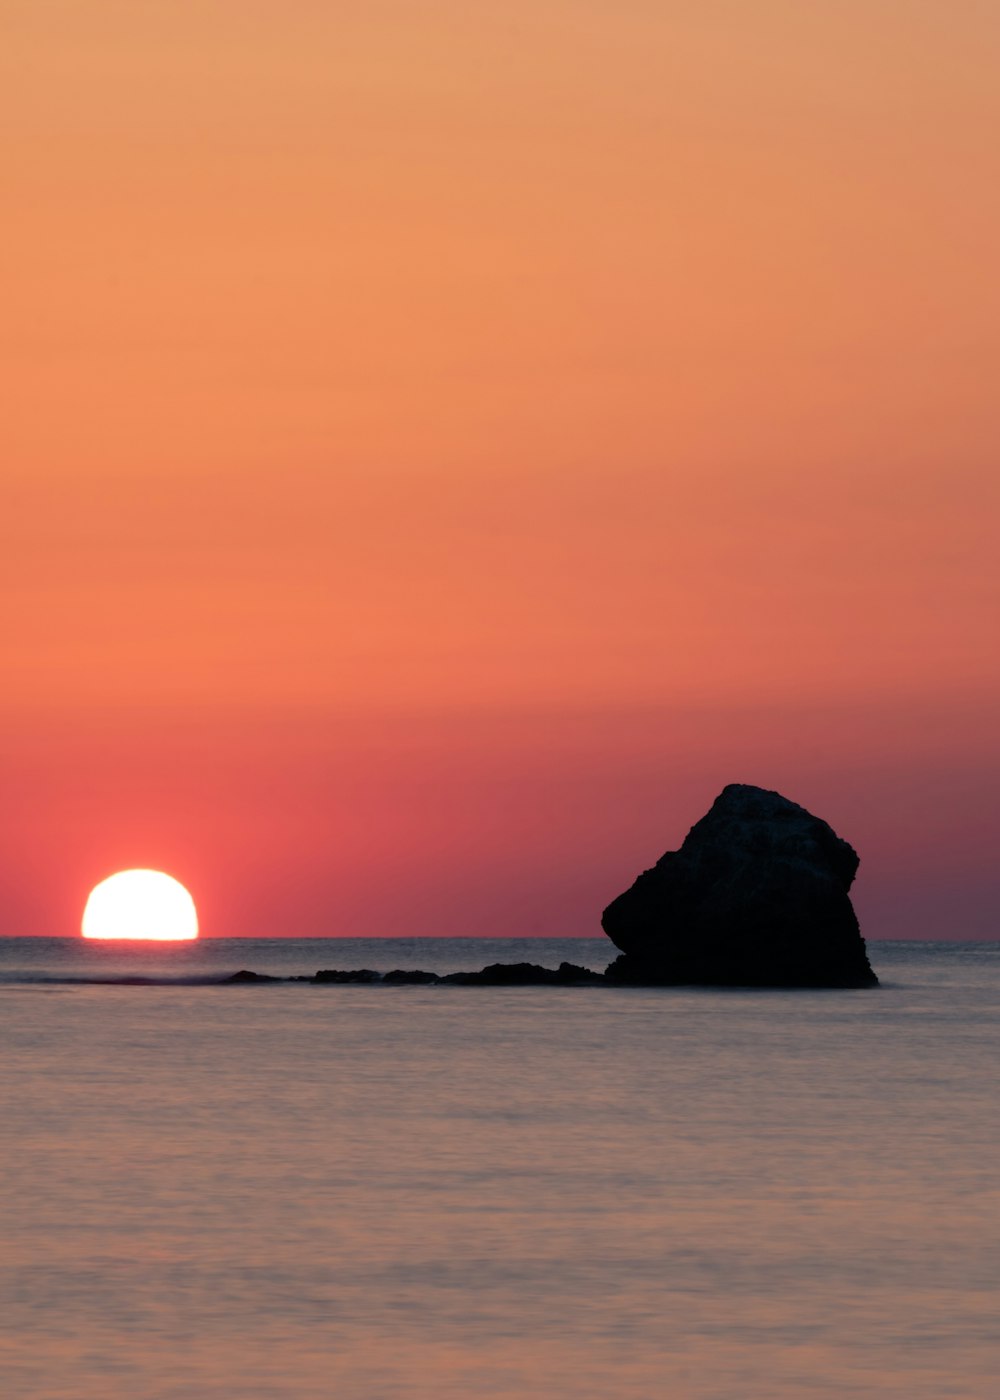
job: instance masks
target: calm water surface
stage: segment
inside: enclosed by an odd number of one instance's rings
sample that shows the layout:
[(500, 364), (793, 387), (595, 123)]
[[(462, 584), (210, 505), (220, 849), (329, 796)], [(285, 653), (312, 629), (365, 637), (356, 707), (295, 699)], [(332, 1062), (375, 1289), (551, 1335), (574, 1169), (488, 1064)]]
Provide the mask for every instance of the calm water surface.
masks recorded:
[[(220, 987), (205, 980), (240, 968), (303, 973), (330, 966), (474, 968), (494, 959), (606, 963), (605, 941), (202, 942), (192, 948), (100, 947), (75, 940), (0, 941), (2, 1252), (0, 1256), (0, 1394), (19, 1400), (528, 1400), (888, 1396), (990, 1400), (999, 1393), (1000, 1137), (997, 1090), (1000, 945), (871, 944), (872, 961), (886, 985), (880, 991), (811, 993), (331, 986)], [(138, 973), (162, 981), (140, 986), (108, 983)]]

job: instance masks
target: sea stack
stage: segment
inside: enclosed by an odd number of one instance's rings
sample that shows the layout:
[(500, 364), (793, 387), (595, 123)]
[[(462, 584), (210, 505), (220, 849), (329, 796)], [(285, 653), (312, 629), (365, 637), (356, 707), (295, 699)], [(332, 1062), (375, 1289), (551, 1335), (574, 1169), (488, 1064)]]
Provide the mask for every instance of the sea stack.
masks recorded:
[(604, 910), (601, 926), (622, 953), (607, 969), (608, 980), (641, 985), (695, 985), (824, 988), (872, 987), (877, 985), (848, 893), (860, 861), (855, 851), (826, 822), (776, 792), (749, 785), (730, 784), (688, 834), (679, 850), (668, 852)]

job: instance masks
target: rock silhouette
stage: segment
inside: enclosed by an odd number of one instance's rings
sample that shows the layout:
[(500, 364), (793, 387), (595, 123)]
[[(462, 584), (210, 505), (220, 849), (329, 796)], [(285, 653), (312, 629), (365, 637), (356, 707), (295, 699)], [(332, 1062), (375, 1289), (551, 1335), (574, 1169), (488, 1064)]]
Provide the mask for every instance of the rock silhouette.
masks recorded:
[(491, 964), (477, 972), (447, 974), (440, 981), (466, 985), (519, 986), (555, 985), (568, 986), (587, 985), (603, 982), (603, 975), (567, 962), (562, 962), (556, 970), (529, 963)]
[(311, 980), (318, 984), (329, 983), (360, 983), (365, 984), (383, 981), (382, 975), (375, 971), (370, 969), (340, 970), (336, 969), (324, 969), (317, 972)]
[(605, 982), (604, 974), (563, 961), (556, 970), (539, 965), (523, 962), (513, 964), (493, 963), (480, 970), (445, 974), (416, 969), (395, 969), (384, 974), (370, 969), (323, 969), (312, 975), (277, 976), (241, 970), (220, 980), (231, 985), (249, 985), (298, 982), (319, 985), (371, 984), (404, 985), (449, 984), (471, 986), (579, 986)]
[(728, 785), (705, 816), (691, 829), (679, 850), (666, 854), (605, 909), (601, 926), (623, 954), (607, 968), (607, 979), (620, 984), (803, 987), (865, 987), (877, 985), (848, 893), (859, 863), (857, 853), (824, 821), (775, 792), (748, 785)]

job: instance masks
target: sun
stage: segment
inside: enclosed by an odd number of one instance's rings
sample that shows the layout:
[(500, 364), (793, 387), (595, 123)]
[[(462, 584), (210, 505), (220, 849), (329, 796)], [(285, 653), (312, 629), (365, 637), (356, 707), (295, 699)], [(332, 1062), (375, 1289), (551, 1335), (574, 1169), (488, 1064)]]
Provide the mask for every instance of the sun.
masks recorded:
[(199, 932), (197, 915), (193, 899), (182, 884), (167, 874), (153, 870), (133, 869), (117, 873), (102, 881), (92, 890), (84, 909), (81, 932), (84, 938), (175, 941), (196, 939)]

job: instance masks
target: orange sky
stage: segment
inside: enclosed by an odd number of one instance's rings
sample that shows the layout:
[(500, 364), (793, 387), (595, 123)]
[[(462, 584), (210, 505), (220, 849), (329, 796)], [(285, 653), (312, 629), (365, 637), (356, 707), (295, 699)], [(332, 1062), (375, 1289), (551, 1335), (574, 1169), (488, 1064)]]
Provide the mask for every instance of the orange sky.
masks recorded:
[(729, 779), (774, 785), (825, 814), (862, 852), (861, 902), (870, 935), (995, 933), (998, 471), (1000, 10), (980, 1), (859, 0), (513, 5), (144, 0), (7, 0), (0, 71), (6, 283), (0, 328), (4, 648), (0, 932), (74, 933), (89, 886), (121, 864), (162, 866), (193, 887), (206, 933), (596, 932), (600, 906), (687, 829)]

